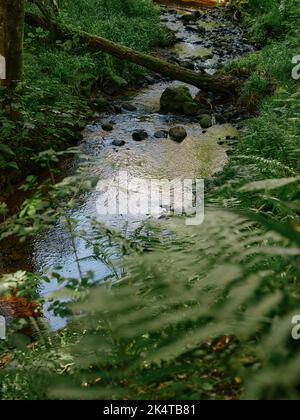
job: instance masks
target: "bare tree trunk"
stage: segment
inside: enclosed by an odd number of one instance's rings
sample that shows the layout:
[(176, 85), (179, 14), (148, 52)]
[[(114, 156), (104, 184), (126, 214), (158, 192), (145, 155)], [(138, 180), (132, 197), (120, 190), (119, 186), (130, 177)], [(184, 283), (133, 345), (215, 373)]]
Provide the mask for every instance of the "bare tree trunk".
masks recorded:
[(0, 59), (1, 69), (0, 67), (1, 78), (0, 83), (12, 90), (13, 90), (17, 83), (23, 79), (23, 49), (24, 27), (25, 0), (0, 0)]
[(230, 76), (213, 76), (196, 72), (168, 62), (153, 56), (139, 52), (99, 36), (75, 29), (52, 20), (47, 20), (41, 17), (27, 13), (25, 19), (26, 23), (33, 26), (54, 30), (58, 37), (72, 39), (76, 36), (83, 43), (95, 49), (104, 52), (120, 59), (129, 61), (146, 68), (154, 72), (172, 79), (181, 81), (197, 87), (206, 91), (217, 92), (215, 93), (228, 96), (232, 96), (237, 92), (238, 86), (237, 80)]

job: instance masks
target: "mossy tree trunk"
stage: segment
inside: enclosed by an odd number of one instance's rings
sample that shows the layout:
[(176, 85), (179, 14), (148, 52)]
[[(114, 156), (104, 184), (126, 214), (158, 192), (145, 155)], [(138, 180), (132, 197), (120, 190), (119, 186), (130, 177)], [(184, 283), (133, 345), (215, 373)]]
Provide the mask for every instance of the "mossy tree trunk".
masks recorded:
[(239, 86), (238, 81), (231, 76), (223, 76), (217, 75), (213, 76), (196, 72), (168, 62), (148, 54), (141, 53), (125, 46), (111, 41), (105, 38), (76, 29), (60, 23), (54, 20), (48, 20), (42, 17), (27, 13), (25, 17), (26, 23), (32, 26), (54, 31), (59, 38), (66, 39), (79, 39), (82, 44), (89, 46), (95, 50), (104, 52), (117, 58), (122, 60), (126, 60), (146, 68), (154, 72), (172, 79), (181, 81), (197, 87), (206, 91), (210, 91), (228, 97), (233, 96), (237, 93)]
[(1, 78), (0, 83), (12, 91), (16, 87), (17, 83), (23, 79), (23, 50), (24, 28), (25, 0), (0, 0), (0, 40)]

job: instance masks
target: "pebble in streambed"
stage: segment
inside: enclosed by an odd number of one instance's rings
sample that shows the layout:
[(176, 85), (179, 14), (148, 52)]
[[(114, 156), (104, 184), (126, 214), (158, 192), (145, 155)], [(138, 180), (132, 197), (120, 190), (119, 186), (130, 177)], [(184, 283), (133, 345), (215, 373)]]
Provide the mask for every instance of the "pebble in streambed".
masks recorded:
[(127, 143), (123, 140), (115, 139), (114, 141), (113, 139), (112, 145), (117, 147), (121, 147), (125, 145)]
[(141, 141), (147, 139), (149, 137), (148, 132), (142, 129), (138, 129), (133, 132), (132, 135), (133, 140), (137, 141)]
[(178, 143), (180, 143), (187, 137), (187, 133), (185, 128), (181, 126), (175, 126), (177, 127), (172, 127), (169, 131), (169, 135), (172, 140)]

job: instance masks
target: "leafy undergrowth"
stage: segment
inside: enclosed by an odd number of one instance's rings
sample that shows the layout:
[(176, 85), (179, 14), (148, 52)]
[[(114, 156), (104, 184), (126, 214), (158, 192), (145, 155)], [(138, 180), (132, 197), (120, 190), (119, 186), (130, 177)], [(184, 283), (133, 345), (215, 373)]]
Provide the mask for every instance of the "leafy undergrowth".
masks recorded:
[[(27, 399), (55, 398), (64, 399), (181, 399), (296, 398), (299, 378), (297, 342), (291, 339), (292, 319), (298, 311), (299, 293), (299, 234), (287, 223), (276, 223), (252, 213), (246, 216), (223, 210), (209, 210), (202, 226), (188, 228), (183, 219), (162, 220), (160, 225), (146, 226), (136, 234), (135, 240), (128, 240), (95, 222), (93, 234), (86, 237), (94, 259), (104, 262), (109, 257), (108, 248), (114, 256), (118, 247), (122, 257), (123, 274), (119, 277), (112, 276), (114, 287), (99, 287), (99, 280), (89, 273), (78, 279), (66, 279), (53, 274), (78, 300), (66, 308), (77, 315), (64, 331), (56, 334), (30, 320), (28, 325), (37, 344), (33, 346), (14, 333), (2, 344), (4, 360), (10, 359), (6, 367), (0, 371), (2, 382), (2, 398)], [(272, 186), (260, 183), (248, 185), (248, 190), (254, 195), (263, 190), (265, 195), (288, 185), (280, 203), (284, 212), (287, 201), (284, 195), (289, 191), (299, 190), (299, 180), (290, 178), (289, 180), (273, 180)], [(20, 273), (2, 278), (3, 290), (18, 282), (18, 287), (23, 282), (28, 293), (30, 283), (34, 289), (39, 276)], [(294, 210), (294, 226), (299, 226), (297, 211), (299, 200), (287, 202)], [(59, 314), (65, 314), (66, 306), (54, 299), (52, 308)], [(26, 235), (23, 228), (20, 234)]]
[[(299, 165), (300, 103), (300, 96), (299, 81), (293, 79), (292, 72), (295, 65), (293, 58), (299, 55), (300, 47), (299, 37), (300, 7), (299, 0), (294, 0), (290, 2), (278, 2), (270, 0), (263, 3), (251, 0), (248, 5), (245, 21), (248, 25), (264, 27), (264, 23), (270, 14), (276, 14), (277, 18), (273, 24), (280, 20), (283, 29), (275, 40), (272, 31), (261, 34), (261, 39), (265, 45), (262, 49), (254, 53), (248, 54), (237, 60), (229, 63), (225, 69), (244, 76), (242, 99), (243, 104), (255, 111), (255, 117), (242, 125), (241, 137), (237, 144), (231, 152), (230, 161), (224, 171), (216, 177), (216, 184), (220, 186), (211, 194), (216, 200), (229, 199), (236, 200), (243, 208), (259, 208), (259, 204), (253, 205), (252, 197), (248, 198), (244, 195), (240, 195), (240, 187), (249, 181), (298, 175), (300, 169)], [(256, 36), (262, 33), (256, 29)]]
[[(0, 189), (9, 182), (14, 183), (25, 178), (24, 174), (37, 173), (42, 169), (31, 161), (33, 155), (47, 149), (62, 150), (73, 144), (80, 136), (80, 131), (93, 113), (89, 106), (90, 97), (100, 88), (104, 77), (113, 78), (120, 75), (129, 82), (146, 73), (139, 67), (124, 63), (105, 54), (93, 51), (79, 44), (78, 40), (62, 41), (56, 39), (47, 31), (26, 26), (25, 37), (25, 84), (20, 86), (12, 105), (13, 118), (9, 118), (5, 104), (5, 93), (1, 90), (0, 114)], [(154, 46), (168, 44), (168, 38), (159, 20), (159, 11), (150, 0), (125, 2), (121, 0), (105, 1), (88, 0), (84, 1), (60, 2), (60, 13), (58, 18), (63, 22), (107, 37), (142, 51), (148, 51)], [(38, 12), (28, 1), (28, 8), (37, 13)]]

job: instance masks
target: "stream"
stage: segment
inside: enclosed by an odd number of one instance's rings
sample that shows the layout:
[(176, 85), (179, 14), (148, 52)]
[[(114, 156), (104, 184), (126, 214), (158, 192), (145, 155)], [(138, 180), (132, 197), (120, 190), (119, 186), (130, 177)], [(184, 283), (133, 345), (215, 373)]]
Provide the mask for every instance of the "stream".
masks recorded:
[[(227, 150), (238, 138), (237, 123), (248, 116), (230, 104), (221, 103), (220, 98), (210, 97), (213, 108), (213, 126), (207, 129), (202, 128), (196, 118), (172, 114), (163, 114), (159, 113), (161, 95), (168, 86), (182, 85), (182, 83), (159, 79), (156, 75), (148, 76), (144, 84), (138, 89), (114, 100), (110, 111), (100, 115), (84, 129), (81, 145), (82, 152), (93, 157), (94, 161), (90, 168), (90, 177), (99, 176), (103, 179), (113, 179), (120, 170), (127, 171), (129, 177), (138, 177), (148, 179), (202, 178), (209, 179), (224, 166), (227, 160)], [(175, 33), (177, 41), (167, 58), (194, 70), (213, 74), (228, 60), (252, 50), (244, 36), (242, 29), (232, 22), (218, 9), (173, 8), (169, 5), (161, 11), (161, 22)], [(78, 278), (78, 269), (71, 242), (62, 224), (58, 221), (46, 234), (37, 237), (34, 242), (33, 262), (36, 271), (45, 272), (59, 266), (59, 274), (68, 278)], [(128, 225), (128, 217), (112, 216), (98, 216), (96, 207), (97, 191), (92, 191), (80, 198), (80, 202), (71, 215), (77, 222), (77, 231), (88, 230), (92, 218), (96, 218), (116, 228), (121, 229)], [(106, 265), (89, 257), (90, 251), (83, 240), (76, 238), (76, 246), (81, 267), (83, 273), (93, 271), (96, 278), (103, 279), (111, 272)], [(171, 127), (181, 125), (187, 130), (187, 138), (181, 143), (177, 143), (168, 138), (157, 138), (154, 134), (162, 130), (169, 131)], [(46, 298), (62, 287), (54, 280), (41, 287), (41, 292)], [(45, 307), (45, 312), (53, 328), (64, 327), (65, 320), (55, 317)], [(145, 130), (148, 134), (148, 138), (138, 142), (131, 137), (134, 130)], [(144, 218), (136, 217), (129, 220), (131, 228), (137, 227)], [(112, 126), (112, 131), (105, 131), (102, 127), (105, 122)], [(198, 90), (189, 85), (190, 92), (195, 96)], [(76, 159), (70, 166), (76, 165)], [(123, 144), (120, 148), (115, 144)]]

